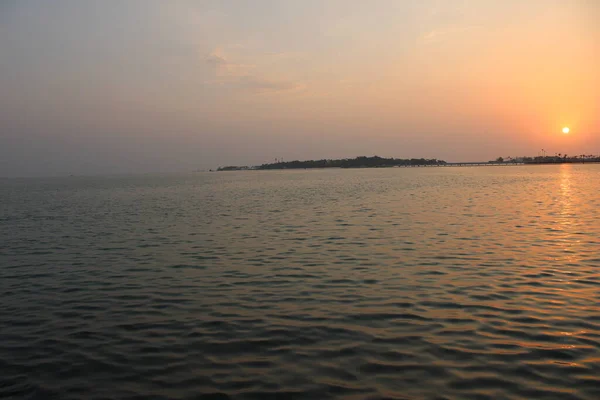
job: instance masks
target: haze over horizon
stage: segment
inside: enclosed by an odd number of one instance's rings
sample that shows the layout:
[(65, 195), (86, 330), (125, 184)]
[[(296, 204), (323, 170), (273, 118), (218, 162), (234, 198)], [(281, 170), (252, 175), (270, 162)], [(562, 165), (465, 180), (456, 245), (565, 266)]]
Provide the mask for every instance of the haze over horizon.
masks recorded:
[[(0, 176), (32, 176), (190, 171), (232, 164), (255, 165), (281, 158), (287, 160), (355, 157), (361, 155), (404, 158), (437, 158), (449, 161), (484, 161), (501, 156), (536, 155), (542, 147), (549, 153), (600, 154), (600, 1), (516, 0), (413, 1), (378, 0), (373, 2), (340, 0), (279, 1), (183, 0), (76, 1), (8, 0), (0, 3)], [(570, 127), (570, 135), (562, 134), (562, 127)]]

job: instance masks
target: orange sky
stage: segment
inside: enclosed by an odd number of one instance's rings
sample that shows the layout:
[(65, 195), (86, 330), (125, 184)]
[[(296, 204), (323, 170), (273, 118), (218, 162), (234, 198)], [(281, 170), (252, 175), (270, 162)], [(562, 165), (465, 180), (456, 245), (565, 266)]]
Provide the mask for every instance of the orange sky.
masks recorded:
[[(460, 1), (426, 0), (417, 2), (382, 0), (370, 2), (342, 0), (318, 1), (158, 1), (98, 2), (93, 8), (76, 2), (59, 0), (50, 5), (43, 2), (9, 2), (0, 4), (0, 46), (4, 51), (0, 64), (0, 157), (0, 175), (66, 174), (75, 169), (91, 173), (208, 168), (231, 163), (256, 164), (279, 158), (291, 159), (332, 158), (374, 154), (398, 157), (436, 157), (450, 161), (485, 160), (502, 156), (536, 155), (542, 147), (550, 153), (600, 153), (600, 2), (593, 0), (468, 0)], [(571, 135), (560, 133), (563, 126), (571, 127)]]

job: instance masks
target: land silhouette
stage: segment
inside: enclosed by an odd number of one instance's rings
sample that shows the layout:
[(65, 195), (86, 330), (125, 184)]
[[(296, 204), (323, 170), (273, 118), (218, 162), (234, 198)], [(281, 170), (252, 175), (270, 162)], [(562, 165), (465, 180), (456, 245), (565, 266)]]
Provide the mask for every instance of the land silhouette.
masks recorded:
[(557, 153), (553, 156), (521, 157), (499, 157), (493, 160), (487, 162), (464, 162), (450, 163), (443, 160), (434, 159), (416, 158), (406, 159), (360, 156), (355, 158), (335, 159), (280, 161), (254, 166), (229, 166), (219, 167), (217, 171), (263, 170), (300, 169), (343, 168), (375, 168), (398, 167), (441, 166), (470, 166), (503, 165), (542, 164), (575, 163), (600, 163), (600, 156), (583, 154), (575, 156), (570, 156), (566, 154)]
[(570, 156), (566, 154), (557, 153), (551, 157), (547, 155), (534, 157), (515, 157), (517, 158), (509, 157), (504, 158), (499, 156), (496, 160), (489, 161), (489, 163), (509, 163), (532, 164), (545, 164), (568, 163), (600, 163), (600, 156), (594, 155), (585, 155), (585, 154)]
[(228, 166), (218, 168), (218, 171), (246, 170), (250, 169), (257, 170), (290, 169), (303, 169), (326, 168), (377, 168), (401, 166), (422, 166), (443, 165), (447, 164), (446, 161), (435, 159), (416, 158), (408, 159), (384, 158), (377, 156), (370, 157), (364, 156), (360, 156), (355, 158), (310, 160), (302, 161), (297, 160), (293, 161), (281, 161), (273, 163), (268, 163), (253, 167), (243, 166)]

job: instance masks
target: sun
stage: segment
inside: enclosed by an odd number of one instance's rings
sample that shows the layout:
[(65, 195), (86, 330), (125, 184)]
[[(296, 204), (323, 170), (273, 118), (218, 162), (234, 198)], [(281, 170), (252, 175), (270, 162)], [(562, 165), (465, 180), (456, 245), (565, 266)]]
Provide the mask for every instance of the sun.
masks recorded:
[(564, 127), (562, 130), (563, 134), (569, 134), (570, 132), (570, 128), (568, 127)]

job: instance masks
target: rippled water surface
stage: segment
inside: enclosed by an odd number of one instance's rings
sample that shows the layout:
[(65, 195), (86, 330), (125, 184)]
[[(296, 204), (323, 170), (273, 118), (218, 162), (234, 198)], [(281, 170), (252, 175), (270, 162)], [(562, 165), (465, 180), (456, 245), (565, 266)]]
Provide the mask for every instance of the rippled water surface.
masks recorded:
[(0, 180), (0, 397), (28, 398), (321, 399), (600, 399), (600, 165), (564, 165), (553, 166), (202, 173), (194, 175)]

